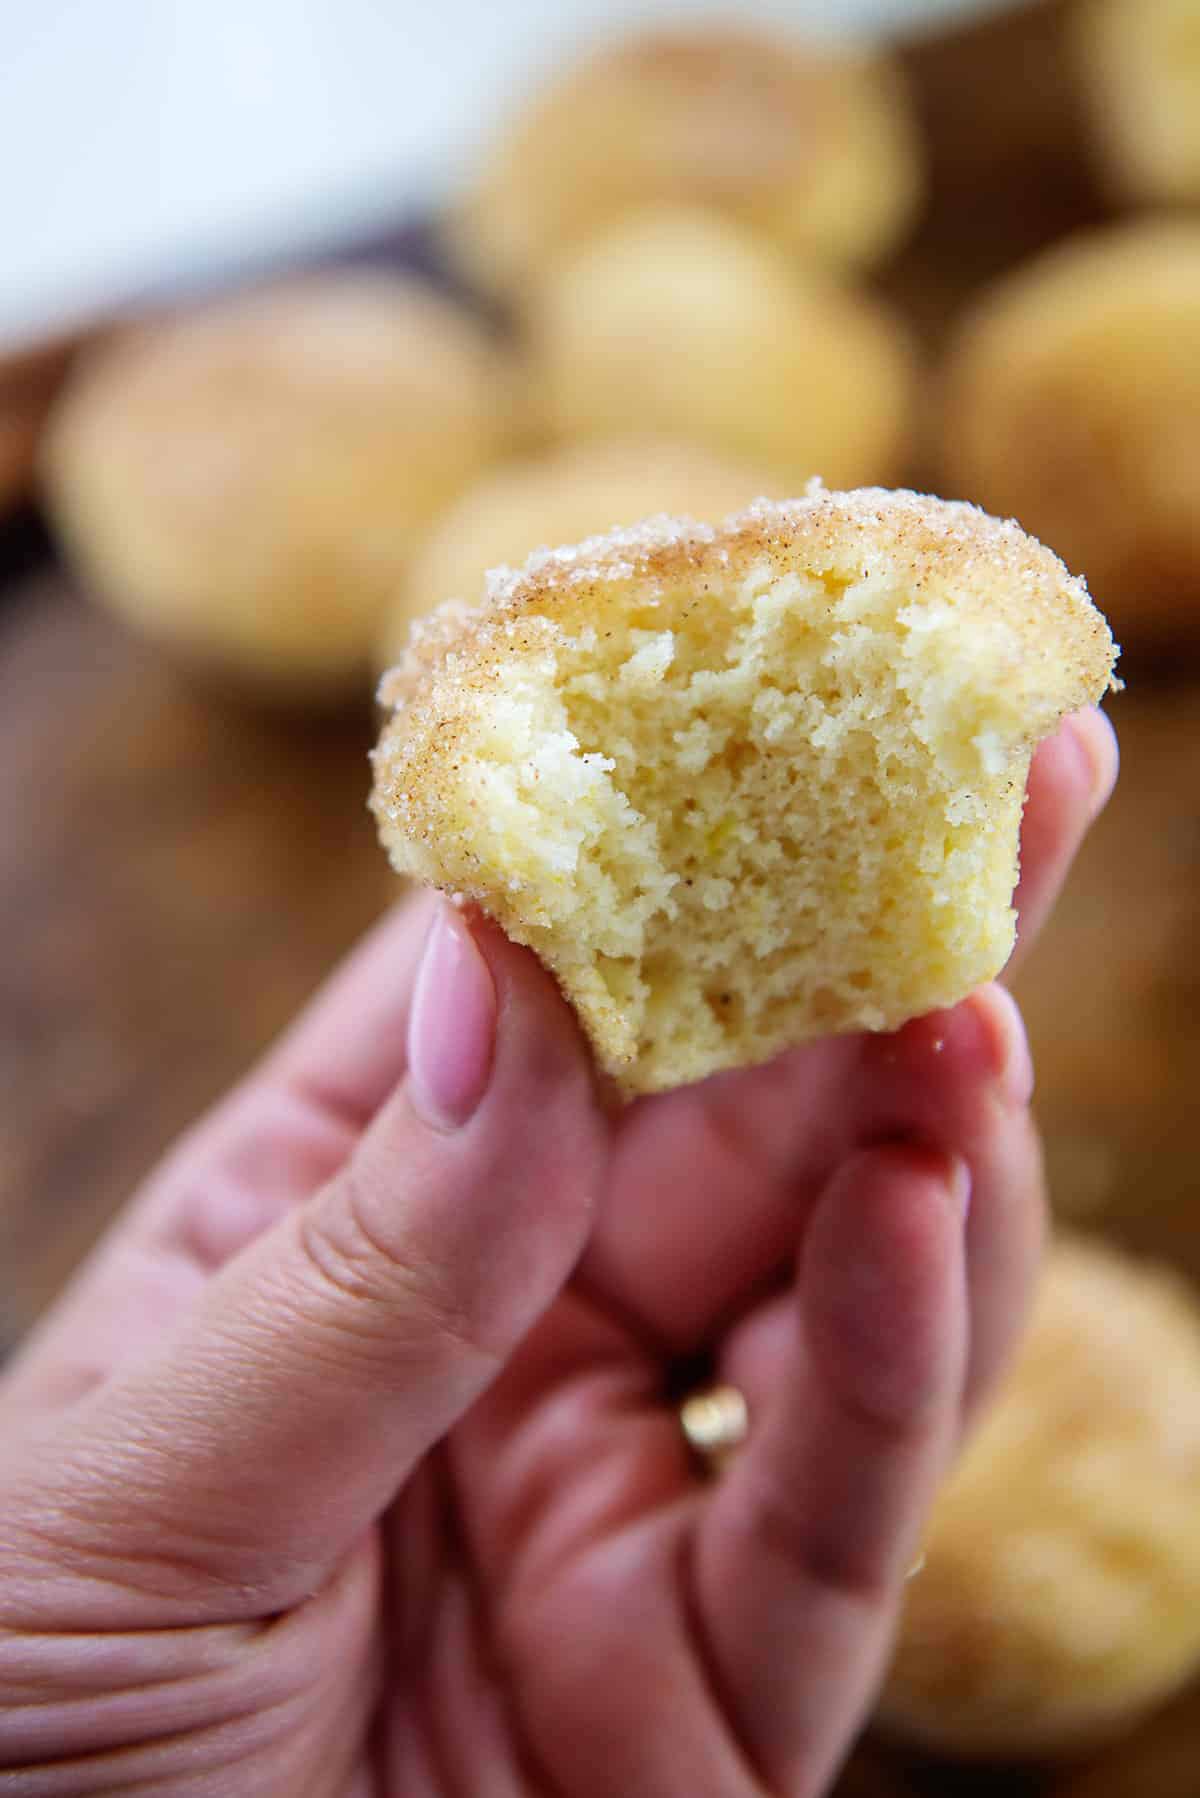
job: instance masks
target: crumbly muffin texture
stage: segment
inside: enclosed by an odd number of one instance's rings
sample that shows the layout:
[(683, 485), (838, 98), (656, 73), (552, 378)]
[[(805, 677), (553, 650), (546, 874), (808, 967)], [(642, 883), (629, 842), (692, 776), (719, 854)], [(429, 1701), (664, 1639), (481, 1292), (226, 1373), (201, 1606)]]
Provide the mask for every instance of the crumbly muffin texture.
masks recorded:
[[(938, 1750), (1009, 1757), (1077, 1747), (1119, 1731), (1185, 1681), (1200, 1664), (1200, 1308), (1182, 1280), (1087, 1239), (1066, 1238), (1050, 1254), (1026, 1340), (1002, 1391), (937, 1501), (926, 1537), (924, 1567), (910, 1584), (881, 1712), (891, 1728)], [(1149, 1781), (1136, 1789), (1150, 1798), (1161, 1788)]]
[(1002, 967), (1014, 940), (1012, 901), (1025, 776), (1034, 744), (1068, 711), (1102, 694), (1115, 654), (1106, 624), (1055, 556), (1016, 529), (966, 506), (876, 489), (841, 495), (815, 488), (799, 501), (759, 504), (715, 527), (664, 518), (532, 558), (521, 571), (497, 571), (478, 610), (451, 603), (416, 631), (405, 663), (383, 681), (381, 698), (396, 709), (374, 755), (373, 811), (396, 870), (469, 898), (543, 958), (574, 1005), (602, 1066), (631, 1093), (666, 1088), (769, 1057), (787, 1044), (828, 1032), (886, 1028), (957, 999)]

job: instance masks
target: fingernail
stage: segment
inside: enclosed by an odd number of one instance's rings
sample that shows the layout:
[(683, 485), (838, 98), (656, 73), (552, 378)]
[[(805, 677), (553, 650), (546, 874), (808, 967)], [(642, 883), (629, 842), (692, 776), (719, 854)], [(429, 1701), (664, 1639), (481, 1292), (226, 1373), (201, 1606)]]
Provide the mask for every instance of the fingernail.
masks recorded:
[(1002, 1098), (1011, 1108), (1020, 1109), (1029, 1104), (1033, 1096), (1035, 1077), (1033, 1064), (1023, 1020), (1018, 1005), (1007, 990), (996, 984), (982, 990), (975, 998), (981, 1017), (986, 1019), (990, 1045), (990, 1056)]
[(969, 1167), (965, 1161), (956, 1156), (948, 1156), (947, 1161), (947, 1189), (949, 1197), (961, 1220), (965, 1224), (970, 1212), (971, 1200), (971, 1179)]
[(1070, 732), (1078, 754), (1085, 768), (1089, 787), (1089, 818), (1094, 820), (1103, 809), (1111, 795), (1117, 778), (1118, 758), (1114, 733), (1106, 716), (1097, 708), (1093, 707), (1073, 715), (1070, 720)]
[(469, 1120), (483, 1096), (491, 1072), (496, 1032), (496, 994), (491, 974), (463, 916), (447, 903), (439, 904), (427, 938), (417, 976), (408, 1033), (408, 1084), (412, 1106), (427, 1123), (440, 1130), (457, 1129)]

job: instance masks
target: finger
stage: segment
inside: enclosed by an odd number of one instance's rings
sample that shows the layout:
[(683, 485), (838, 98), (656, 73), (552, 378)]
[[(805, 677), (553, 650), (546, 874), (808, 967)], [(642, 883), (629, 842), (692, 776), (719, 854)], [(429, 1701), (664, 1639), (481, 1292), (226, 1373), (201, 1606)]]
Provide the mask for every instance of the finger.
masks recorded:
[(84, 1627), (96, 1608), (118, 1628), (123, 1603), (143, 1626), (279, 1610), (314, 1589), (394, 1497), (413, 1465), (475, 1399), (564, 1281), (584, 1240), (605, 1160), (606, 1129), (581, 1037), (556, 988), (531, 955), (442, 905), (423, 953), (412, 1004), (407, 1075), (341, 1174), (227, 1265), (153, 1357), (118, 1374), (25, 1448), (0, 1495), (14, 1538), (33, 1530), (36, 1567), (61, 1535), (71, 1579), (54, 1594), (58, 1627)]
[(795, 1050), (765, 1067), (722, 1077), (638, 1109), (626, 1122), (617, 1143), (612, 1192), (588, 1250), (584, 1271), (591, 1287), (665, 1352), (685, 1355), (705, 1346), (765, 1289), (788, 1276), (812, 1206), (836, 1167), (859, 1147), (900, 1137), (944, 1144), (974, 1146), (1013, 1093), (1023, 1105), (1029, 1082), (1028, 1055), (1014, 1008), (995, 988), (983, 988), (951, 1010), (928, 1015), (891, 1034), (840, 1038)]
[(860, 1725), (880, 1675), (901, 1585), (952, 1441), (965, 1371), (968, 1320), (962, 1219), (970, 1183), (962, 1163), (923, 1149), (890, 1146), (861, 1153), (843, 1166), (820, 1199), (802, 1255), (787, 1373), (698, 1519), (693, 1563), (696, 1609), (720, 1692), (764, 1784), (800, 1798), (815, 1798)]
[[(986, 1011), (1009, 1076), (991, 1087), (991, 1100), (962, 1110), (959, 1135), (937, 1139), (936, 1147), (961, 1159), (968, 1168), (972, 1196), (966, 1235), (967, 1277), (970, 1324), (968, 1358), (963, 1397), (964, 1426), (994, 1386), (1010, 1356), (1031, 1302), (1044, 1241), (1046, 1210), (1039, 1140), (1028, 1107), (1030, 1084), (1028, 1055), (1019, 1010), (1009, 994), (995, 985), (980, 994), (974, 1004)], [(717, 1377), (744, 1390), (753, 1411), (760, 1411), (783, 1378), (793, 1334), (793, 1297), (788, 1289), (756, 1306), (729, 1334), (717, 1362)]]
[(982, 997), (991, 1010), (997, 1040), (1006, 1043), (1007, 1078), (995, 1088), (991, 1104), (979, 1111), (976, 1128), (957, 1145), (971, 1167), (973, 1197), (967, 1229), (967, 1274), (971, 1323), (969, 1361), (963, 1397), (964, 1425), (969, 1423), (994, 1388), (1009, 1361), (1031, 1304), (1044, 1246), (1048, 1214), (1040, 1138), (1029, 1107), (1034, 1078), (1023, 1021), (1015, 1001), (1004, 989), (993, 985)]
[(1055, 735), (1039, 746), (1031, 767), (1021, 833), (1021, 876), (1014, 901), (1018, 914), (1018, 944), (1005, 972), (1008, 978), (1036, 939), (1062, 887), (1088, 828), (1105, 806), (1116, 783), (1119, 761), (1116, 737), (1108, 717), (1096, 707), (1068, 716)]
[(8, 1369), (8, 1401), (39, 1407), (70, 1402), (99, 1383), (119, 1366), (139, 1359), (200, 1293), (214, 1271), (299, 1202), (311, 1196), (346, 1162), (368, 1121), (404, 1074), (407, 1019), (415, 975), (431, 914), (429, 896), (420, 895), (395, 908), (374, 928), (255, 1071), (184, 1138), (113, 1226)]

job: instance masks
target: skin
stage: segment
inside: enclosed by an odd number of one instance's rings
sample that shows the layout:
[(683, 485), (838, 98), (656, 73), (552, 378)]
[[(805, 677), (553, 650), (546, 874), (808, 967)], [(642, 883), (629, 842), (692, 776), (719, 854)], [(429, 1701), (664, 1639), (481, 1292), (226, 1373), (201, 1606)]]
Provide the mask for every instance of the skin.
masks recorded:
[[(0, 1408), (0, 1796), (91, 1794), (487, 1798), (817, 1798), (867, 1714), (934, 1487), (1012, 1347), (1039, 1258), (1043, 1208), (1028, 1056), (1016, 1007), (998, 987), (890, 1036), (811, 1043), (766, 1066), (618, 1109), (596, 1085), (572, 1016), (532, 956), (425, 895), (385, 919), (251, 1077), (187, 1137), (152, 1177), (6, 1373)], [(1090, 713), (1068, 723), (1036, 757), (1025, 823), (1020, 944), (1031, 940), (1116, 772), (1109, 727)], [(733, 1379), (749, 1397), (751, 1435), (720, 1479), (705, 1478), (677, 1426), (680, 1373)]]

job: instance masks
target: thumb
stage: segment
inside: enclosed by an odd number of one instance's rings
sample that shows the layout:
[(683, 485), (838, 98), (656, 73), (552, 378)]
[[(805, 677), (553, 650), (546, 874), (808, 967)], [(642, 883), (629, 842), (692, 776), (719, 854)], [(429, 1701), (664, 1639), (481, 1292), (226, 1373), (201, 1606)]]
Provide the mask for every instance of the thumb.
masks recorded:
[(560, 1288), (582, 1250), (603, 1172), (607, 1132), (578, 1028), (551, 980), (530, 954), (443, 903), (435, 911), (412, 995), (406, 1076), (336, 1178), (230, 1261), (150, 1361), (119, 1372), (95, 1394), (51, 1418), (3, 1480), (0, 1500), (19, 1556), (28, 1519), (31, 1569), (50, 1558), (67, 1570), (48, 1597), (58, 1628), (118, 1623), (114, 1603), (139, 1627), (281, 1610), (316, 1589), (398, 1492), (410, 1470), (476, 1398)]

